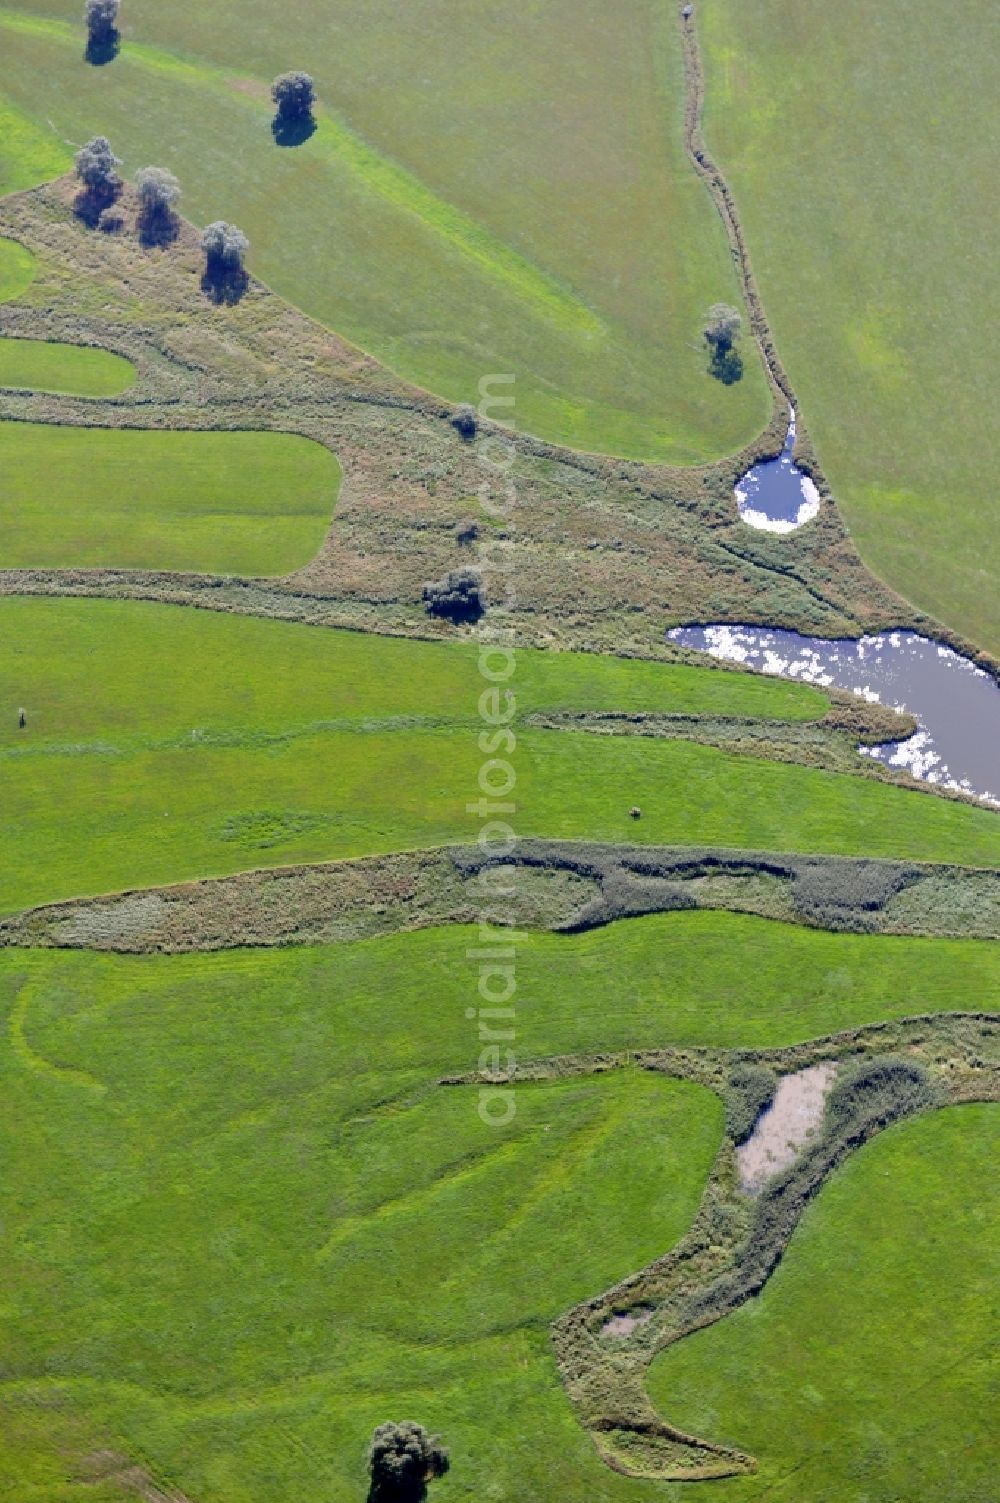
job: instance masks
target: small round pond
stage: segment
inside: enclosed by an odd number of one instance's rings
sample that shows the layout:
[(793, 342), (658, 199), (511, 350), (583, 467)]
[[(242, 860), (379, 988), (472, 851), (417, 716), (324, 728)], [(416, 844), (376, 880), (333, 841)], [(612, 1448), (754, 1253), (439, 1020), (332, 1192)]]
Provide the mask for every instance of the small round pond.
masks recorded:
[(786, 533), (795, 530), (818, 514), (820, 503), (819, 493), (813, 481), (793, 463), (792, 456), (796, 433), (796, 418), (793, 410), (784, 448), (778, 458), (762, 462), (752, 467), (737, 484), (735, 492), (740, 517), (749, 526), (774, 533)]
[(969, 660), (941, 644), (911, 632), (897, 631), (854, 639), (832, 640), (803, 636), (791, 631), (744, 625), (681, 627), (668, 633), (669, 639), (681, 646), (710, 653), (717, 658), (742, 663), (761, 672), (849, 690), (866, 699), (910, 712), (918, 722), (918, 731), (906, 740), (859, 748), (860, 752), (926, 781), (963, 791), (1000, 808), (1000, 688), (992, 677)]

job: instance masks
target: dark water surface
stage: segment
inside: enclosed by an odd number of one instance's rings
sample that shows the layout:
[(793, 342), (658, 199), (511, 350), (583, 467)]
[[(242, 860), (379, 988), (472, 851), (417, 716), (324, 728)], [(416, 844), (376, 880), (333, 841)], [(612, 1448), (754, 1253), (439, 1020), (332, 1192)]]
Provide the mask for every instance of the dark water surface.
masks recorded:
[(761, 530), (779, 533), (795, 530), (818, 513), (820, 501), (818, 492), (812, 481), (793, 462), (791, 457), (796, 433), (795, 414), (793, 410), (784, 448), (780, 457), (754, 466), (738, 482), (735, 491), (740, 517), (749, 525)]
[(929, 782), (963, 790), (1000, 807), (1000, 687), (987, 673), (949, 648), (911, 632), (900, 631), (850, 640), (830, 640), (803, 636), (791, 631), (740, 625), (675, 628), (667, 636), (678, 645), (707, 652), (720, 659), (740, 662), (761, 672), (849, 690), (868, 700), (907, 710), (918, 720), (919, 730), (906, 740), (858, 750)]

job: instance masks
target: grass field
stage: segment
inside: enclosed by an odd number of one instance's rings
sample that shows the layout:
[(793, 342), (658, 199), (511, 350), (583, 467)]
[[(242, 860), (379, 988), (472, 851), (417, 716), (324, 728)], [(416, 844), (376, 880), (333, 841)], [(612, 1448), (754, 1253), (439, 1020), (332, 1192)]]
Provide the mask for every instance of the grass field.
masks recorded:
[(4, 505), (0, 523), (0, 567), (116, 566), (252, 574), (282, 574), (307, 562), (317, 552), (331, 520), (340, 481), (339, 464), (324, 446), (292, 434), (128, 431), (0, 422), (0, 452)]
[[(347, 1503), (362, 1487), (365, 1438), (387, 1403), (445, 1427), (462, 1475), (456, 1497), (477, 1477), (483, 1496), (513, 1496), (516, 1479), (533, 1478), (532, 1496), (624, 1497), (624, 1485), (604, 1471), (559, 1390), (545, 1328), (583, 1290), (601, 1287), (679, 1236), (692, 1215), (722, 1130), (721, 1104), (699, 1088), (632, 1074), (525, 1090), (512, 1130), (500, 1136), (478, 1118), (475, 1092), (434, 1090), (426, 1040), (453, 1020), (439, 1007), (421, 1017), (384, 998), (388, 1029), (404, 1023), (397, 1050), (388, 1034), (369, 1055), (380, 1025), (369, 1005), (349, 1034), (339, 991), (245, 986), (245, 956), (203, 970), (204, 988), (184, 964), (153, 1005), (140, 970), (104, 972), (98, 997), (82, 971), (49, 971), (49, 984), (10, 1000), (17, 1044), (2, 1053), (4, 1158), (16, 1146), (20, 1173), (2, 1235), (5, 1265), (16, 1270), (17, 1297), (5, 1301), (4, 1419), (0, 1423), (0, 1497), (76, 1503), (81, 1454), (107, 1447), (141, 1463), (202, 1503), (284, 1502), (308, 1492)], [(60, 1455), (63, 1422), (84, 1441)], [(96, 1026), (78, 1035), (84, 1011)]]
[(846, 1499), (893, 1503), (900, 1499), (948, 1499), (950, 1503), (984, 1503), (995, 1489), (995, 1458), (989, 1417), (995, 1408), (996, 1364), (989, 1317), (995, 1316), (1000, 1222), (995, 1166), (1000, 1144), (1000, 1113), (995, 1106), (965, 1106), (892, 1128), (846, 1163), (807, 1212), (780, 1267), (762, 1294), (727, 1319), (668, 1350), (653, 1365), (649, 1387), (658, 1409), (674, 1424), (750, 1448), (761, 1463), (758, 1476), (697, 1488), (706, 1500), (842, 1503)]
[(18, 243), (12, 240), (0, 238), (0, 303), (10, 300), (20, 295), (30, 284), (35, 274), (35, 259), (29, 251)]
[(135, 371), (130, 361), (101, 350), (36, 340), (0, 338), (0, 386), (88, 396), (114, 396), (127, 389), (135, 380)]
[[(668, 1248), (689, 1223), (721, 1133), (721, 1103), (694, 1087), (630, 1073), (521, 1088), (513, 1128), (500, 1136), (479, 1121), (474, 1092), (434, 1088), (441, 1071), (468, 1069), (481, 1045), (464, 1009), (476, 990), (471, 931), (433, 931), (350, 945), (204, 956), (135, 958), (41, 952), (0, 956), (0, 997), (5, 1017), (0, 1119), (10, 1207), (0, 1237), (8, 1268), (0, 1497), (23, 1500), (28, 1478), (46, 1503), (78, 1503), (68, 1480), (80, 1455), (109, 1446), (204, 1503), (284, 1503), (307, 1492), (346, 1502), (358, 1493), (366, 1434), (385, 1412), (414, 1412), (446, 1433), (456, 1467), (439, 1496), (625, 1499), (674, 1495), (616, 1477), (600, 1464), (559, 1389), (545, 1326), (557, 1313)], [(623, 923), (599, 936), (532, 936), (519, 949), (517, 1047), (523, 1055), (657, 1043), (796, 1040), (939, 996), (945, 976), (977, 993), (992, 947), (823, 935), (730, 915), (677, 914)], [(967, 1142), (955, 1180), (968, 1189)]]
[[(0, 195), (35, 186), (65, 172), (71, 164), (72, 154), (66, 143), (56, 138), (47, 122), (35, 123), (13, 105), (3, 92), (3, 79), (0, 77)], [(4, 301), (3, 279), (0, 271), (0, 301)]]
[[(0, 911), (49, 900), (297, 861), (415, 848), (476, 838), (482, 821), (466, 807), (480, 798), (477, 705), (483, 688), (472, 649), (390, 640), (134, 603), (4, 600), (3, 700), (9, 707), (0, 736), (9, 765), (5, 809), (9, 840), (0, 885)], [(554, 837), (894, 855), (988, 865), (1000, 858), (1000, 821), (989, 811), (848, 777), (728, 755), (689, 743), (518, 728), (514, 758), (518, 834)], [(666, 707), (673, 704), (792, 704), (815, 714), (823, 699), (812, 690), (775, 682), (724, 678), (713, 670), (527, 653), (518, 712), (580, 704)], [(17, 708), (28, 710), (27, 731), (17, 728)], [(644, 810), (639, 824), (628, 816), (634, 803)]]
[[(709, 376), (700, 325), (710, 303), (740, 301), (721, 223), (681, 150), (682, 72), (676, 26), (656, 0), (637, 0), (625, 14), (609, 0), (590, 0), (584, 15), (574, 0), (522, 1), (501, 13), (480, 2), (460, 10), (440, 0), (399, 7), (339, 0), (278, 12), (263, 0), (237, 7), (228, 0), (212, 0), (196, 18), (181, 4), (123, 16), (126, 43), (114, 64), (98, 70), (84, 64), (77, 6), (57, 1), (3, 13), (3, 89), (39, 125), (74, 143), (100, 129), (111, 137), (129, 172), (152, 160), (175, 170), (185, 188), (184, 209), (199, 224), (219, 217), (237, 221), (251, 237), (251, 266), (285, 296), (424, 386), (455, 400), (477, 400), (479, 378), (497, 370), (517, 373), (517, 425), (581, 447), (689, 462), (729, 453), (759, 432), (769, 412), (766, 385), (751, 345), (742, 382), (726, 388)], [(294, 151), (276, 147), (270, 134), (269, 80), (306, 59), (323, 107), (315, 136)]]
[(993, 172), (996, 132), (996, 11), (986, 3), (955, 9), (932, 0), (846, 0), (833, 6), (814, 0), (706, 0), (697, 10), (707, 63), (706, 136), (734, 192), (779, 349), (800, 396), (803, 413), (863, 558), (905, 596), (995, 654), (1000, 652), (1000, 599), (994, 586), (1000, 513), (989, 456), (999, 440), (991, 343), (983, 338), (984, 319), (998, 298), (996, 198), (981, 189)]

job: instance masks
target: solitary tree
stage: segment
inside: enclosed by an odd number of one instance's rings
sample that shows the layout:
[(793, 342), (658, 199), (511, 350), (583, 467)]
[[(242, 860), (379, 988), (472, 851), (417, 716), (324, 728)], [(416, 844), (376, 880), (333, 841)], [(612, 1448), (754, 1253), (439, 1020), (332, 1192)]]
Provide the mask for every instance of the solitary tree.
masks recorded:
[(88, 39), (96, 43), (107, 42), (117, 30), (116, 25), (120, 0), (86, 0), (84, 17), (88, 32)]
[(711, 306), (703, 333), (710, 350), (710, 372), (717, 379), (727, 385), (739, 380), (743, 371), (742, 359), (736, 347), (742, 328), (742, 320), (738, 311), (729, 305), (720, 303)]
[(98, 67), (111, 61), (117, 54), (119, 42), (119, 33), (116, 25), (120, 0), (86, 0), (84, 18), (87, 29), (86, 61)]
[(316, 128), (312, 112), (315, 96), (313, 81), (310, 75), (302, 71), (291, 71), (278, 76), (273, 82), (271, 94), (277, 109), (272, 125), (272, 132), (277, 145), (285, 147), (294, 147), (300, 145), (312, 135)]
[(399, 1423), (385, 1423), (375, 1430), (369, 1451), (369, 1468), (371, 1476), (368, 1503), (422, 1503), (427, 1496), (427, 1484), (445, 1474), (449, 1468), (449, 1457), (438, 1437), (432, 1436), (420, 1425), (410, 1420)]
[(138, 224), (141, 238), (145, 243), (160, 243), (175, 238), (177, 231), (177, 220), (173, 208), (180, 195), (180, 184), (172, 173), (162, 167), (150, 166), (138, 170), (135, 177), (139, 206)]
[(315, 99), (313, 78), (308, 73), (301, 71), (290, 71), (278, 76), (274, 81), (271, 92), (280, 119), (287, 121), (299, 120), (311, 115)]

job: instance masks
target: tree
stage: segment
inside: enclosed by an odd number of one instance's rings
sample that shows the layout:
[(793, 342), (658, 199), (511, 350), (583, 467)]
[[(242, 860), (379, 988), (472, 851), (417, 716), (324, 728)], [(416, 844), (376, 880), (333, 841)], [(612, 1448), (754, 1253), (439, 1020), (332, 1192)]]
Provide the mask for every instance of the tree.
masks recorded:
[(704, 337), (713, 350), (725, 352), (731, 349), (740, 335), (742, 327), (742, 319), (739, 311), (727, 304), (719, 303), (711, 307), (708, 314), (708, 321), (704, 330)]
[(703, 332), (711, 352), (709, 368), (712, 375), (726, 385), (732, 384), (741, 378), (743, 371), (742, 359), (736, 347), (742, 328), (742, 320), (739, 311), (729, 305), (718, 303), (710, 308), (706, 325)]
[(438, 1437), (432, 1436), (420, 1425), (411, 1421), (381, 1424), (375, 1431), (369, 1451), (368, 1463), (371, 1476), (368, 1503), (422, 1503), (427, 1496), (427, 1484), (445, 1474), (449, 1468), (449, 1456)]
[(313, 80), (309, 74), (301, 71), (291, 71), (278, 76), (274, 81), (271, 92), (277, 109), (272, 125), (272, 131), (276, 144), (283, 147), (294, 147), (302, 144), (314, 133), (316, 126), (312, 111), (315, 100)]
[(150, 166), (138, 170), (135, 177), (139, 206), (138, 222), (140, 237), (144, 243), (163, 243), (176, 237), (177, 229), (177, 218), (172, 209), (180, 195), (180, 184), (172, 173), (162, 167)]
[(96, 43), (107, 42), (117, 30), (116, 25), (120, 0), (86, 0), (84, 15), (89, 39)]
[(203, 233), (202, 244), (206, 257), (208, 271), (227, 272), (241, 270), (244, 256), (249, 247), (249, 241), (243, 232), (237, 227), (224, 221), (217, 221), (208, 225)]
[(76, 175), (90, 193), (106, 199), (112, 198), (122, 184), (116, 170), (121, 161), (114, 155), (107, 137), (97, 136), (85, 144), (74, 156)]
[(300, 120), (311, 115), (315, 99), (314, 83), (310, 75), (302, 71), (290, 71), (278, 76), (273, 83), (271, 93), (279, 118), (285, 121)]
[(94, 66), (102, 66), (113, 60), (118, 51), (120, 36), (116, 25), (120, 0), (86, 0), (84, 18), (87, 30), (86, 60)]
[(484, 614), (485, 606), (481, 576), (477, 570), (468, 567), (450, 572), (442, 580), (425, 584), (421, 593), (428, 614), (445, 618), (456, 624), (476, 621)]
[(243, 258), (249, 247), (249, 241), (240, 229), (224, 221), (216, 221), (207, 226), (202, 235), (202, 244), (206, 258), (205, 272), (202, 278), (202, 289), (214, 302), (233, 304), (238, 302), (249, 286), (249, 278), (243, 266)]

